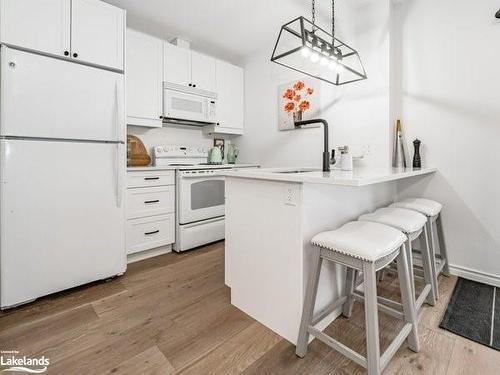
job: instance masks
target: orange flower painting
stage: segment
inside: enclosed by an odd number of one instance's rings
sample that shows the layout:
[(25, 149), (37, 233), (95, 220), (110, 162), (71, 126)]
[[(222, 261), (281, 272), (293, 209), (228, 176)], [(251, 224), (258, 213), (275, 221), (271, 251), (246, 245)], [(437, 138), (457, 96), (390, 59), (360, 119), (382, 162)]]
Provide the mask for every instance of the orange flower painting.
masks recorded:
[[(288, 113), (295, 111), (299, 111), (304, 112), (310, 109), (310, 103), (306, 98), (314, 94), (314, 89), (310, 87), (306, 87), (305, 83), (302, 81), (298, 81), (293, 84), (292, 88), (286, 88), (282, 96), (284, 99), (288, 100), (284, 106), (284, 110)], [(296, 104), (293, 102), (300, 103), (299, 105), (294, 105)]]
[(278, 87), (278, 98), (279, 106), (278, 121), (280, 130), (288, 130), (300, 128), (302, 126), (297, 124), (304, 120), (317, 116), (319, 108), (321, 87), (318, 82), (306, 78), (283, 84)]

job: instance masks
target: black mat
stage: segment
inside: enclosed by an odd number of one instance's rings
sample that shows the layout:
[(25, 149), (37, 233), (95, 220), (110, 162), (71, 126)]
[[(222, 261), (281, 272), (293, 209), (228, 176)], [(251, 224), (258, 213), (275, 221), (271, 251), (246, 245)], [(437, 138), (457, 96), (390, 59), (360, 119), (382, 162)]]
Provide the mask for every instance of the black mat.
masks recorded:
[[(440, 327), (454, 333), (487, 346), (500, 350), (500, 293), (495, 287), (488, 285), (460, 278), (459, 278), (456, 285), (442, 321)], [(492, 331), (492, 322), (496, 323)]]

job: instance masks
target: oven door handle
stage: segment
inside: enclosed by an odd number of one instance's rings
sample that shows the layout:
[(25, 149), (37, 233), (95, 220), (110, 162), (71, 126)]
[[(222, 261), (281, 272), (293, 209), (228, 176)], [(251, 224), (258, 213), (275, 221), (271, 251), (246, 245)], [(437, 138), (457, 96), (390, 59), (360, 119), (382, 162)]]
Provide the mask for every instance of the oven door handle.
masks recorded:
[(209, 179), (214, 177), (221, 178), (219, 177), (224, 177), (224, 175), (218, 174), (210, 174), (208, 175), (182, 175), (181, 178), (186, 179)]

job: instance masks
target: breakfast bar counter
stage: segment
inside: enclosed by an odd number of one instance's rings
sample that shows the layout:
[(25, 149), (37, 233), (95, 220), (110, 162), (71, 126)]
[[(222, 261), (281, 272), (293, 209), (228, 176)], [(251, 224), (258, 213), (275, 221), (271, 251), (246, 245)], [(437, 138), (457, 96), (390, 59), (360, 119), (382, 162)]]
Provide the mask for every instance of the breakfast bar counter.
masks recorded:
[[(397, 198), (397, 180), (431, 178), (436, 169), (432, 168), (414, 169), (370, 168), (358, 168), (351, 172), (338, 171), (322, 172), (307, 168), (262, 168), (258, 170), (224, 171), (226, 183), (226, 225), (225, 282), (231, 289), (231, 303), (295, 345), (297, 339), (308, 275), (311, 251), (310, 239), (317, 233), (336, 228), (349, 221), (356, 220), (358, 216), (394, 202)], [(317, 312), (326, 307), (343, 292), (344, 268), (325, 263), (322, 269), (316, 304)], [(318, 328), (322, 329), (336, 318), (340, 312), (335, 310)]]

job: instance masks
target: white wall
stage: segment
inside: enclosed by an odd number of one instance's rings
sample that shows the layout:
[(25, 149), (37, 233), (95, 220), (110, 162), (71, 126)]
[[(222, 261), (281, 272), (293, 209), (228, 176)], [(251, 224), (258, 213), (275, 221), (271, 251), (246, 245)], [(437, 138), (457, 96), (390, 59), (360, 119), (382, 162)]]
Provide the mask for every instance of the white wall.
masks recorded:
[[(371, 145), (371, 155), (363, 163), (370, 165), (388, 165), (390, 161), (389, 76), (389, 0), (381, 1), (352, 0), (336, 3), (337, 17), (337, 37), (357, 49), (364, 64), (369, 78), (364, 81), (340, 87), (326, 84), (322, 85), (322, 117), (330, 123), (330, 146), (336, 146), (346, 144), (351, 146), (354, 154), (361, 154), (363, 146)], [(277, 126), (277, 87), (281, 84), (300, 78), (299, 74), (270, 62), (271, 53), (279, 31), (279, 24), (276, 29), (262, 45), (262, 50), (247, 60), (245, 64), (245, 135), (237, 141), (242, 161), (256, 161), (265, 166), (314, 166), (321, 168), (322, 144), (322, 128), (279, 132)], [(326, 29), (329, 25), (322, 23)]]
[(423, 163), (439, 167), (439, 175), (434, 178), (422, 180), (416, 185), (401, 183), (401, 196), (422, 195), (442, 201), (445, 206), (443, 217), (451, 265), (495, 275), (500, 279), (500, 76), (500, 22), (493, 17), (500, 5), (496, 0), (471, 1), (465, 0), (405, 0), (402, 5), (401, 21), (403, 26), (402, 71), (402, 116), (409, 141), (417, 137), (423, 141)]
[(165, 125), (161, 128), (148, 128), (128, 125), (127, 132), (140, 138), (143, 142), (150, 155), (153, 157), (152, 148), (157, 145), (175, 145), (202, 146), (209, 147), (213, 146), (213, 137), (203, 135), (201, 128), (174, 126)]

